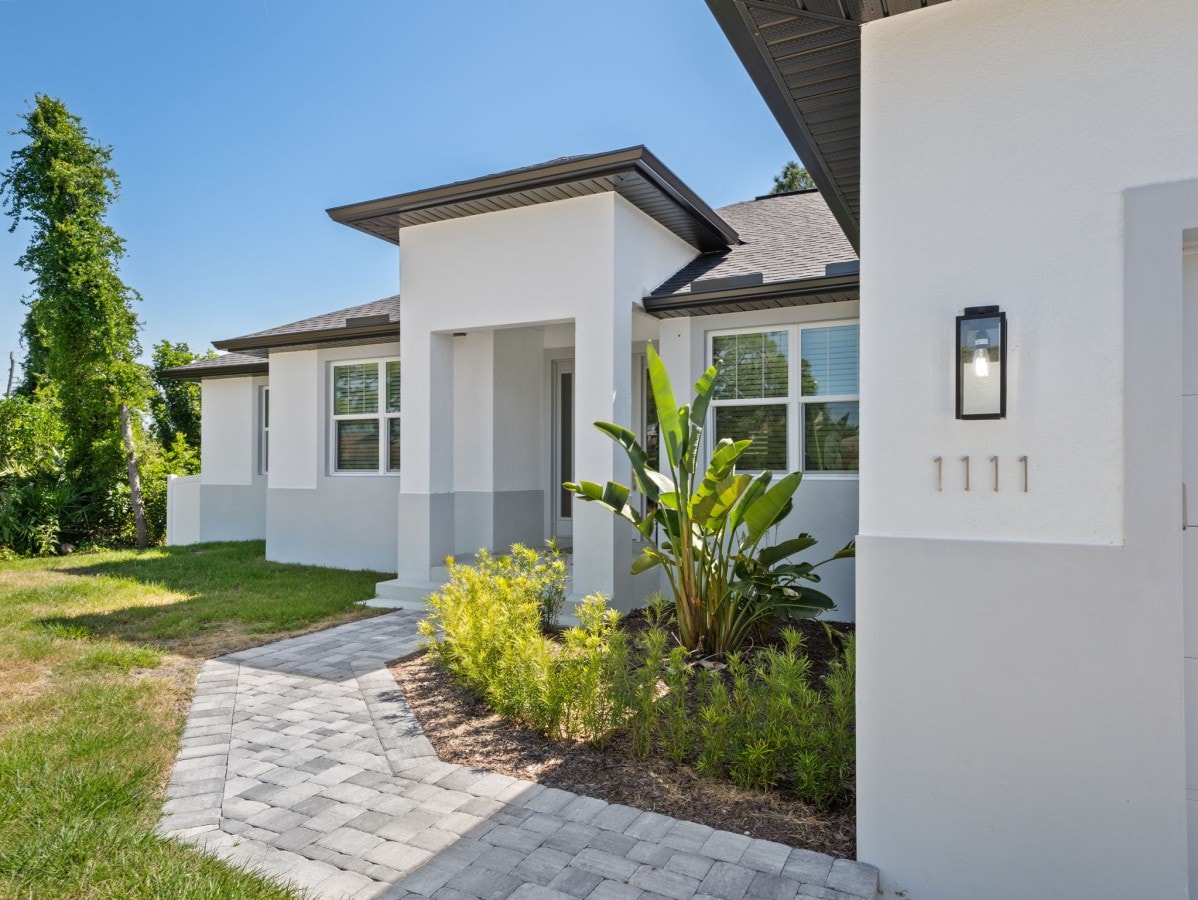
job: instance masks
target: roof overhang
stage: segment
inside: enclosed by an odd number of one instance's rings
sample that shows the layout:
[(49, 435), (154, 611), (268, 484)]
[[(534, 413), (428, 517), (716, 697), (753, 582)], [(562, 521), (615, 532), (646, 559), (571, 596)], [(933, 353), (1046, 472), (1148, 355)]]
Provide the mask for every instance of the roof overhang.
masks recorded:
[(860, 250), (860, 26), (871, 21), (941, 3), (948, 0), (707, 0), (709, 7), (747, 71), (855, 249)]
[(232, 361), (222, 364), (219, 357), (212, 364), (199, 366), (192, 364), (165, 370), (161, 373), (160, 378), (172, 380), (198, 380), (206, 378), (251, 376), (268, 374), (268, 361), (265, 357), (252, 362)]
[(644, 309), (649, 314), (659, 318), (690, 316), (835, 302), (859, 300), (859, 274), (854, 273), (794, 280), (754, 286), (676, 294), (658, 297), (648, 296), (643, 301)]
[(399, 324), (394, 321), (384, 324), (356, 325), (313, 331), (244, 337), (213, 341), (213, 346), (221, 350), (231, 351), (250, 350), (262, 350), (288, 347), (295, 348), (299, 345), (325, 345), (331, 343), (359, 343), (374, 340), (398, 340), (400, 332)]
[(398, 245), (401, 227), (448, 220), (473, 215), (608, 192), (616, 192), (703, 253), (727, 248), (737, 241), (738, 235), (720, 216), (645, 147), (639, 146), (613, 152), (569, 158), (447, 185), (328, 209), (327, 214), (335, 221)]

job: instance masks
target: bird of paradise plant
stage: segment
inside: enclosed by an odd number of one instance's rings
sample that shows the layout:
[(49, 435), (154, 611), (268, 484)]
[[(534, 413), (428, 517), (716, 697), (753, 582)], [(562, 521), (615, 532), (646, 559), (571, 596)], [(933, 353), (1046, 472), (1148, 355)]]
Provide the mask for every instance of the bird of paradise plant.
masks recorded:
[(738, 473), (735, 466), (752, 441), (723, 439), (714, 446), (706, 469), (700, 469), (704, 425), (720, 371), (717, 366), (709, 367), (696, 383), (693, 403), (678, 405), (666, 369), (651, 345), (648, 350), (648, 372), (658, 415), (663, 459), (654, 466), (631, 430), (612, 423), (598, 422), (594, 425), (622, 448), (631, 462), (634, 487), (650, 501), (644, 514), (629, 498), (633, 488), (610, 481), (605, 484), (583, 481), (564, 485), (582, 500), (600, 503), (631, 524), (652, 543), (633, 561), (633, 574), (662, 566), (672, 591), (680, 642), (689, 650), (721, 655), (737, 650), (757, 627), (775, 616), (793, 618), (812, 617), (835, 606), (831, 598), (809, 585), (820, 580), (816, 569), (829, 561), (855, 555), (852, 541), (832, 557), (817, 563), (786, 561), (817, 543), (815, 538), (805, 533), (769, 546), (765, 541), (770, 532), (790, 514), (802, 474), (794, 471), (775, 481), (769, 471), (754, 475)]

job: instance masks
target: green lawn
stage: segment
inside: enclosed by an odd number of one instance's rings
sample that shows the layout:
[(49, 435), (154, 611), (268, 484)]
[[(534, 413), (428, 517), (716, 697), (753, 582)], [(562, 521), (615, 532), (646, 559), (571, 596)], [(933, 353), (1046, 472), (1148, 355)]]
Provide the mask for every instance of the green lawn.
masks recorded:
[(0, 561), (0, 898), (60, 898), (289, 897), (289, 892), (152, 834), (197, 673), (207, 657), (372, 614), (354, 602), (370, 597), (381, 573), (350, 572), (266, 562), (261, 541), (149, 550), (90, 553), (55, 559)]

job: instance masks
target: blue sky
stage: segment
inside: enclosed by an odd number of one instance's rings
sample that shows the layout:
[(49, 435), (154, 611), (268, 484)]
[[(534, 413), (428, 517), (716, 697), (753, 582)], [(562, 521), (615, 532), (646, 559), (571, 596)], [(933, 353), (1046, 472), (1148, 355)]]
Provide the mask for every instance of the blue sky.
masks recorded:
[[(608, 0), (586, 3), (534, 0), (440, 3), (407, 0), (192, 0), (188, 2), (0, 0), (0, 127), (0, 166), (7, 167), (26, 101), (39, 91), (62, 98), (98, 140), (111, 145), (124, 189), (110, 221), (128, 243), (121, 275), (142, 294), (143, 346), (165, 337), (202, 350), (212, 341), (392, 294), (398, 285), (398, 252), (393, 246), (330, 222), (325, 208), (421, 188), (559, 157), (644, 143), (713, 206), (766, 193), (776, 172), (795, 156), (701, 0)], [(0, 352), (16, 349), (29, 278), (15, 266), (29, 234), (0, 232)]]

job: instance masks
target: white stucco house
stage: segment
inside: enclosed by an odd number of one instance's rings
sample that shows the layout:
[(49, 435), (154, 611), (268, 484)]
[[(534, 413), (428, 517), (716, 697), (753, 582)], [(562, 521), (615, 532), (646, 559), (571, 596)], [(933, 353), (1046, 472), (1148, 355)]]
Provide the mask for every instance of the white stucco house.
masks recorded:
[[(829, 556), (857, 533), (858, 407), (858, 268), (856, 255), (818, 191), (762, 197), (714, 211), (645, 147), (576, 157), (329, 210), (332, 219), (402, 248), (400, 295), (215, 343), (226, 355), (173, 370), (175, 376), (201, 380), (203, 403), (202, 474), (170, 482), (167, 542), (265, 538), (268, 559), (398, 573), (379, 587), (380, 598), (418, 600), (441, 583), (444, 557), (554, 539), (572, 550), (572, 592), (603, 591), (627, 609), (661, 586), (657, 572), (631, 578), (637, 534), (601, 507), (574, 503), (560, 484), (573, 479), (630, 481), (625, 456), (591, 424), (598, 420), (630, 423), (649, 441), (656, 430), (645, 378), (645, 347), (655, 344), (683, 393), (717, 355), (726, 362), (727, 377), (713, 408), (712, 431), (721, 436), (755, 436), (753, 467), (806, 472), (788, 530), (814, 532)], [(854, 617), (854, 572), (849, 560), (830, 567), (821, 587), (839, 603), (834, 618)]]
[[(1198, 2), (1170, 0), (706, 0), (735, 51), (821, 191), (710, 210), (644, 150), (589, 157), (334, 210), (334, 218), (403, 246), (402, 302), (385, 326), (327, 322), (328, 336), (234, 342), (205, 378), (204, 476), (172, 488), (173, 539), (265, 535), (272, 557), (382, 568), (393, 547), (401, 585), (431, 584), (439, 553), (555, 534), (573, 536), (577, 582), (627, 597), (628, 537), (598, 508), (566, 509), (554, 488), (566, 464), (588, 479), (625, 475), (617, 457), (585, 424), (600, 418), (646, 423), (637, 353), (655, 340), (678, 381), (696, 375), (724, 337), (788, 350), (785, 393), (762, 374), (755, 395), (727, 397), (728, 423), (745, 407), (758, 428), (784, 421), (787, 465), (806, 466), (802, 360), (824, 340), (821, 402), (859, 404), (861, 473), (807, 471), (799, 521), (833, 546), (858, 533), (854, 591), (858, 641), (858, 857), (879, 867), (885, 895), (913, 900), (1007, 900), (1011, 898), (1198, 898), (1198, 501), (1187, 503), (1185, 485), (1198, 483), (1198, 126), (1187, 92), (1198, 82)], [(402, 358), (401, 414), (377, 407), (378, 472), (341, 476), (336, 466), (335, 367), (350, 359), (381, 367)], [(1005, 313), (1002, 358), (1004, 415), (959, 419), (964, 349), (956, 319), (979, 306)], [(859, 323), (859, 388), (836, 380), (833, 345)], [(332, 558), (356, 522), (355, 495), (376, 529), (357, 557)], [(260, 390), (271, 388), (269, 476), (258, 474)], [(399, 428), (402, 475), (383, 475), (389, 428)], [(795, 228), (762, 257), (770, 233)]]

